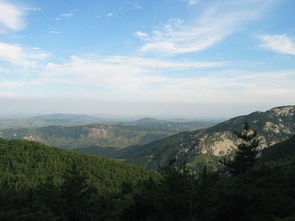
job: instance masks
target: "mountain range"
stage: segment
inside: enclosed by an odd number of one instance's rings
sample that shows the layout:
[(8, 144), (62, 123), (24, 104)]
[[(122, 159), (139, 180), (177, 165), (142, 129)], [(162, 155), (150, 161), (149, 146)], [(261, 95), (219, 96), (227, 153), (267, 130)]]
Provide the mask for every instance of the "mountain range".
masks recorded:
[[(220, 170), (215, 172), (206, 170), (192, 172), (186, 166), (178, 167), (170, 164), (163, 167), (156, 173), (138, 166), (110, 159), (67, 151), (52, 147), (36, 142), (21, 140), (0, 140), (0, 220), (295, 220), (294, 189), (295, 159), (294, 150), (294, 136), (286, 141), (274, 145), (262, 151), (262, 156), (256, 165), (248, 169), (246, 174), (241, 174), (237, 176), (230, 176)], [(262, 165), (258, 164), (263, 159)]]
[[(135, 145), (123, 148), (101, 147), (101, 152), (90, 148), (83, 148), (78, 151), (99, 154), (142, 165), (151, 169), (162, 166), (157, 172), (135, 165), (117, 160), (77, 153), (70, 150), (66, 151), (37, 142), (25, 140), (0, 140), (0, 220), (196, 220), (294, 220), (295, 216), (294, 192), (295, 158), (295, 106), (277, 107), (265, 112), (257, 112), (234, 118), (209, 128), (183, 132), (143, 145)], [(218, 164), (221, 158), (231, 156), (239, 141), (233, 132), (241, 130), (246, 121), (252, 129), (257, 131), (261, 152), (258, 160), (243, 174), (233, 175), (224, 167), (220, 169)], [(58, 136), (80, 138), (81, 127), (96, 129), (98, 124), (78, 127), (61, 127), (53, 126), (40, 129), (44, 138), (54, 134), (53, 138)], [(130, 129), (140, 128), (146, 131), (152, 127), (161, 128), (153, 123), (154, 119), (143, 119), (124, 126)], [(204, 169), (192, 171), (188, 166)], [(21, 129), (12, 129), (5, 132), (15, 132)], [(206, 166), (215, 170), (208, 170), (202, 166)], [(12, 133), (12, 138), (18, 136)], [(29, 129), (22, 129), (25, 133)], [(248, 159), (243, 158), (244, 163)]]
[(142, 165), (148, 168), (155, 169), (168, 163), (170, 159), (175, 159), (177, 164), (185, 162), (194, 167), (203, 165), (210, 166), (216, 166), (221, 157), (229, 156), (237, 146), (239, 141), (232, 131), (237, 131), (242, 129), (245, 122), (248, 122), (251, 128), (257, 131), (260, 141), (260, 149), (265, 149), (273, 145), (288, 139), (295, 133), (295, 106), (283, 106), (281, 107), (276, 107), (264, 112), (254, 112), (248, 115), (236, 117), (206, 129), (201, 129), (189, 132), (184, 132), (150, 143), (143, 145), (132, 146), (121, 150), (117, 157), (136, 164)]
[(41, 119), (53, 123), (51, 126), (36, 128), (9, 128), (0, 130), (0, 137), (7, 139), (22, 139), (41, 142), (50, 145), (56, 146), (65, 149), (87, 148), (106, 149), (119, 149), (127, 146), (144, 144), (184, 131), (191, 131), (197, 129), (211, 126), (215, 124), (215, 122), (196, 121), (190, 122), (167, 121), (150, 118), (145, 118), (134, 121), (115, 123), (105, 123), (74, 126), (58, 125), (53, 124), (65, 122), (68, 120), (72, 121), (81, 119), (86, 120), (86, 119), (91, 120), (92, 118), (87, 115), (80, 115), (75, 118), (76, 115), (51, 115), (49, 116), (41, 116), (37, 117), (38, 122)]
[(240, 142), (233, 132), (241, 130), (246, 122), (256, 131), (260, 140), (260, 147), (262, 154), (267, 153), (265, 150), (279, 149), (281, 148), (274, 148), (274, 145), (287, 140), (295, 134), (295, 106), (282, 106), (273, 108), (264, 112), (257, 111), (243, 116), (238, 116), (218, 124), (214, 124), (214, 122), (204, 122), (200, 121), (192, 122), (181, 122), (158, 120), (150, 118), (145, 118), (130, 122), (107, 124), (96, 124), (77, 126), (51, 126), (39, 128), (20, 128), (0, 130), (0, 136), (7, 139), (23, 139), (36, 141), (66, 149), (70, 149), (84, 153), (118, 159), (137, 164), (151, 169), (155, 169), (166, 164), (173, 159), (177, 165), (184, 162), (193, 167), (202, 167), (205, 165), (209, 167), (215, 168), (219, 166), (220, 158), (228, 157), (232, 155), (233, 151)]

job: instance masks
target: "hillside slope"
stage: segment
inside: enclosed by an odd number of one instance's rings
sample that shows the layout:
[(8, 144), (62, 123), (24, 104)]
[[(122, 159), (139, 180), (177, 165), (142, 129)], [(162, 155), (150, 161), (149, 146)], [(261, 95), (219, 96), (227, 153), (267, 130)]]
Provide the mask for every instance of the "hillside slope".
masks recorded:
[(64, 149), (88, 148), (92, 149), (96, 147), (99, 148), (103, 147), (120, 148), (132, 145), (144, 144), (184, 131), (188, 131), (213, 125), (215, 123), (209, 122), (196, 121), (194, 122), (174, 122), (151, 119), (142, 119), (137, 121), (113, 124), (97, 124), (78, 126), (52, 126), (37, 128), (28, 128), (6, 129), (0, 130), (0, 137), (7, 139), (22, 139), (41, 142), (50, 145), (60, 147)]
[(0, 220), (110, 220), (106, 217), (116, 216), (124, 207), (125, 198), (121, 197), (126, 188), (132, 188), (143, 180), (158, 179), (158, 174), (137, 166), (113, 160), (66, 151), (51, 147), (35, 142), (15, 140), (9, 141), (0, 139)]
[(295, 156), (295, 134), (294, 136), (287, 140), (273, 145), (268, 148), (264, 149), (261, 153), (261, 155), (260, 162), (262, 163), (270, 161), (281, 160), (288, 158), (294, 158)]
[(137, 166), (112, 160), (65, 151), (34, 142), (13, 140), (9, 141), (0, 139), (0, 220), (22, 220), (26, 221), (37, 220), (100, 220), (104, 221), (119, 220), (223, 220), (294, 220), (295, 216), (294, 190), (295, 162), (293, 158), (277, 162), (271, 162), (251, 168), (244, 174), (237, 176), (229, 176), (222, 172), (209, 172), (205, 170), (200, 173), (193, 173), (185, 167), (177, 168), (171, 165), (161, 168), (160, 174), (152, 172)]
[(263, 149), (269, 146), (285, 140), (291, 137), (295, 132), (295, 106), (285, 106), (283, 107), (277, 107), (265, 112), (255, 112), (245, 116), (240, 116), (229, 120), (207, 129), (193, 131), (179, 134), (157, 141), (145, 145), (129, 147), (121, 151), (122, 153), (121, 158), (126, 159), (126, 160), (149, 168), (156, 169), (159, 165), (163, 165), (172, 159), (176, 159), (176, 163), (187, 162), (192, 166), (196, 166), (196, 164), (205, 162), (208, 164), (215, 164), (216, 158), (230, 155), (239, 142), (232, 131), (241, 130), (245, 122), (249, 123), (250, 127), (256, 130), (261, 140), (260, 148)]
[(20, 140), (6, 140), (0, 139), (0, 183), (2, 184), (7, 182), (11, 184), (17, 184), (19, 189), (22, 186), (24, 187), (32, 187), (37, 186), (45, 182), (49, 178), (54, 179), (57, 185), (63, 182), (63, 177), (74, 167), (82, 173), (89, 179), (93, 179), (95, 185), (99, 185), (101, 187), (118, 187), (125, 180), (141, 180), (154, 174), (143, 168), (130, 164), (96, 156), (91, 156), (73, 152), (71, 151), (65, 151), (54, 147), (50, 147), (40, 143), (36, 142)]

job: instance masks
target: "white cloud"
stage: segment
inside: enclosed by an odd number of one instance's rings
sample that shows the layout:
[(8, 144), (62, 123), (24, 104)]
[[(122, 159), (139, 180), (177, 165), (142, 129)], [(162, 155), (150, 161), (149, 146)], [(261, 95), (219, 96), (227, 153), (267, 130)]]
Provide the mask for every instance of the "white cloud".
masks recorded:
[(17, 31), (23, 28), (24, 24), (23, 16), (24, 14), (22, 9), (16, 5), (9, 3), (10, 2), (0, 0), (0, 29), (6, 28), (12, 30)]
[(14, 92), (0, 91), (0, 98), (12, 98), (19, 97), (13, 93)]
[(61, 16), (59, 17), (71, 17), (75, 15), (72, 13), (63, 13), (59, 15)]
[(32, 12), (42, 11), (42, 9), (40, 8), (31, 7), (27, 7), (22, 10), (29, 11), (34, 11)]
[(42, 60), (47, 58), (50, 56), (49, 53), (44, 52), (37, 48), (25, 48), (15, 44), (11, 44), (2, 42), (0, 42), (0, 60), (8, 62), (15, 65), (26, 66), (32, 66), (36, 64), (36, 61)]
[(197, 17), (189, 23), (179, 22), (179, 20), (172, 21), (168, 24), (158, 26), (149, 34), (149, 38), (145, 38), (146, 43), (139, 49), (144, 52), (150, 52), (168, 54), (176, 54), (187, 53), (204, 50), (212, 46), (241, 28), (242, 25), (250, 21), (257, 19), (262, 15), (266, 8), (274, 2), (273, 0), (230, 0), (226, 1), (216, 1), (205, 8), (199, 17)]
[(103, 62), (108, 63), (113, 65), (114, 64), (122, 64), (120, 65), (126, 64), (130, 66), (135, 66), (145, 68), (152, 70), (160, 68), (172, 68), (170, 69), (178, 68), (182, 69), (199, 68), (203, 68), (218, 67), (223, 66), (227, 63), (225, 62), (200, 62), (192, 61), (168, 60), (156, 59), (140, 57), (117, 56), (116, 56), (112, 56), (108, 57), (105, 57), (100, 60)]
[(2, 81), (0, 82), (0, 86), (3, 90), (3, 88), (10, 88), (10, 89), (19, 87), (23, 85), (21, 82), (17, 81)]
[[(0, 61), (9, 63), (14, 65), (18, 65), (24, 67), (29, 67), (36, 65), (38, 60), (39, 61), (49, 57), (49, 53), (43, 51), (38, 48), (34, 48), (24, 47), (16, 44), (6, 43), (0, 41)], [(6, 33), (7, 30), (17, 31), (21, 30), (24, 26), (24, 11), (40, 11), (40, 8), (28, 8), (19, 6), (6, 1), (0, 0), (0, 33)], [(0, 72), (3, 72), (0, 68)]]
[(52, 63), (48, 64), (45, 73), (39, 80), (46, 82), (59, 82), (70, 85), (75, 84), (86, 85), (90, 85), (106, 89), (106, 92), (110, 90), (116, 92), (120, 91), (122, 93), (139, 93), (146, 88), (153, 87), (156, 85), (161, 84), (167, 79), (163, 75), (163, 73), (179, 70), (185, 71), (186, 70), (194, 70), (202, 68), (206, 68), (224, 66), (225, 62), (199, 62), (183, 61), (161, 60), (139, 57), (117, 56), (101, 57), (93, 59), (73, 56), (67, 63), (61, 64), (56, 64)]
[(144, 32), (140, 31), (136, 31), (134, 34), (135, 36), (143, 40), (147, 39), (148, 38), (148, 34)]
[(61, 34), (62, 32), (63, 31), (51, 30), (50, 29), (49, 33), (54, 34)]
[(93, 57), (81, 57), (73, 56), (64, 63), (48, 63), (45, 67), (39, 66), (29, 69), (35, 73), (42, 73), (30, 78), (25, 81), (21, 80), (1, 82), (0, 87), (8, 90), (25, 92), (25, 96), (35, 96), (37, 90), (42, 96), (51, 97), (67, 97), (74, 100), (79, 98), (98, 99), (102, 99), (110, 101), (130, 102), (173, 103), (181, 105), (185, 103), (200, 104), (204, 103), (211, 104), (233, 104), (237, 105), (256, 104), (262, 104), (289, 103), (295, 99), (295, 70), (264, 72), (250, 72), (233, 70), (231, 71), (223, 71), (213, 68), (227, 64), (220, 62), (208, 62), (176, 61), (172, 59), (155, 59), (143, 57), (113, 56), (101, 56), (97, 57), (93, 55)]
[(191, 5), (195, 5), (199, 3), (201, 1), (199, 0), (186, 0), (187, 4), (191, 6)]
[[(225, 64), (212, 62), (204, 63), (153, 59), (138, 57), (116, 56), (94, 58), (72, 57), (68, 62), (61, 64), (49, 63), (41, 78), (39, 78), (30, 83), (40, 86), (42, 84), (47, 85), (53, 85), (57, 93), (65, 94), (64, 90), (60, 90), (57, 88), (73, 88), (73, 92), (69, 89), (68, 93), (72, 96), (76, 93), (76, 88), (85, 92), (88, 97), (94, 97), (98, 96), (107, 99), (123, 99), (131, 101), (172, 102), (184, 103), (183, 102), (199, 103), (202, 102), (217, 103), (221, 100), (225, 103), (230, 103), (241, 104), (242, 102), (253, 101), (253, 103), (264, 103), (278, 101), (280, 96), (288, 96), (294, 91), (295, 77), (295, 71), (284, 71), (257, 73), (234, 71), (215, 71), (208, 74), (208, 70), (200, 69), (202, 67), (213, 67)], [(182, 71), (181, 76), (172, 71)], [(182, 74), (185, 72), (190, 74)]]
[(286, 54), (295, 55), (295, 40), (288, 36), (284, 34), (285, 35), (266, 35), (260, 36), (260, 39), (263, 41), (263, 45), (262, 43), (261, 47), (277, 52)]
[(69, 18), (74, 16), (74, 13), (70, 12), (68, 13), (63, 13), (58, 16), (60, 17), (55, 17), (54, 20), (58, 21), (62, 19), (63, 18)]
[(128, 4), (132, 6), (133, 9), (139, 10), (143, 8), (142, 5), (138, 4), (140, 3), (134, 2), (128, 2)]
[(115, 13), (111, 12), (107, 14), (107, 17), (111, 17), (115, 15)]
[(0, 66), (0, 74), (6, 74), (11, 73), (11, 70), (4, 67)]

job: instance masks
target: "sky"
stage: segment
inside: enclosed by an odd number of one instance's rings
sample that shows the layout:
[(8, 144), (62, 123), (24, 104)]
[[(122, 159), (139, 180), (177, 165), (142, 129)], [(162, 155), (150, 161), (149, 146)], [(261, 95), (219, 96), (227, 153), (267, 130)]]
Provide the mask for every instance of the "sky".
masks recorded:
[(201, 118), (218, 118), (246, 114), (255, 110), (263, 111), (276, 106), (293, 105), (295, 100), (295, 0), (289, 0), (83, 0), (8, 0), (0, 0), (0, 114), (29, 113), (71, 113), (190, 117)]

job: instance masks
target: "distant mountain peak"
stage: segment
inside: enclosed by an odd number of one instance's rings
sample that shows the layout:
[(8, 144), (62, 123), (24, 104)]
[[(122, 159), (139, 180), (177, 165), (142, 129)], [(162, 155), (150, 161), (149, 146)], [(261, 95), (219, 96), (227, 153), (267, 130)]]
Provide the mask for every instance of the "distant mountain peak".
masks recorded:
[(295, 105), (291, 105), (287, 106), (282, 106), (273, 108), (270, 110), (269, 111), (274, 113), (276, 116), (280, 116), (295, 115)]
[(145, 117), (146, 118), (142, 118), (135, 121), (137, 122), (150, 122), (159, 121), (157, 119), (153, 118)]
[[(244, 123), (247, 121), (252, 129), (257, 131), (258, 135), (261, 140), (260, 145), (261, 149), (270, 147), (269, 146), (288, 139), (295, 133), (295, 106), (286, 106), (276, 107), (264, 112), (254, 112), (247, 115), (235, 117), (207, 129), (193, 131), (179, 134), (138, 147), (138, 154), (133, 150), (134, 155), (130, 158), (129, 162), (134, 162), (150, 168), (156, 168), (159, 166), (164, 165), (171, 159), (177, 159), (177, 162), (187, 162), (191, 165), (196, 165), (201, 162), (206, 163), (208, 159), (213, 159), (231, 154), (239, 142), (238, 138), (234, 135), (233, 131), (240, 131), (243, 127)], [(153, 156), (152, 160), (149, 156)]]
[(82, 118), (93, 118), (92, 116), (84, 114), (75, 114), (59, 113), (52, 113), (54, 114), (49, 114), (37, 116), (36, 118), (53, 119), (65, 119)]

